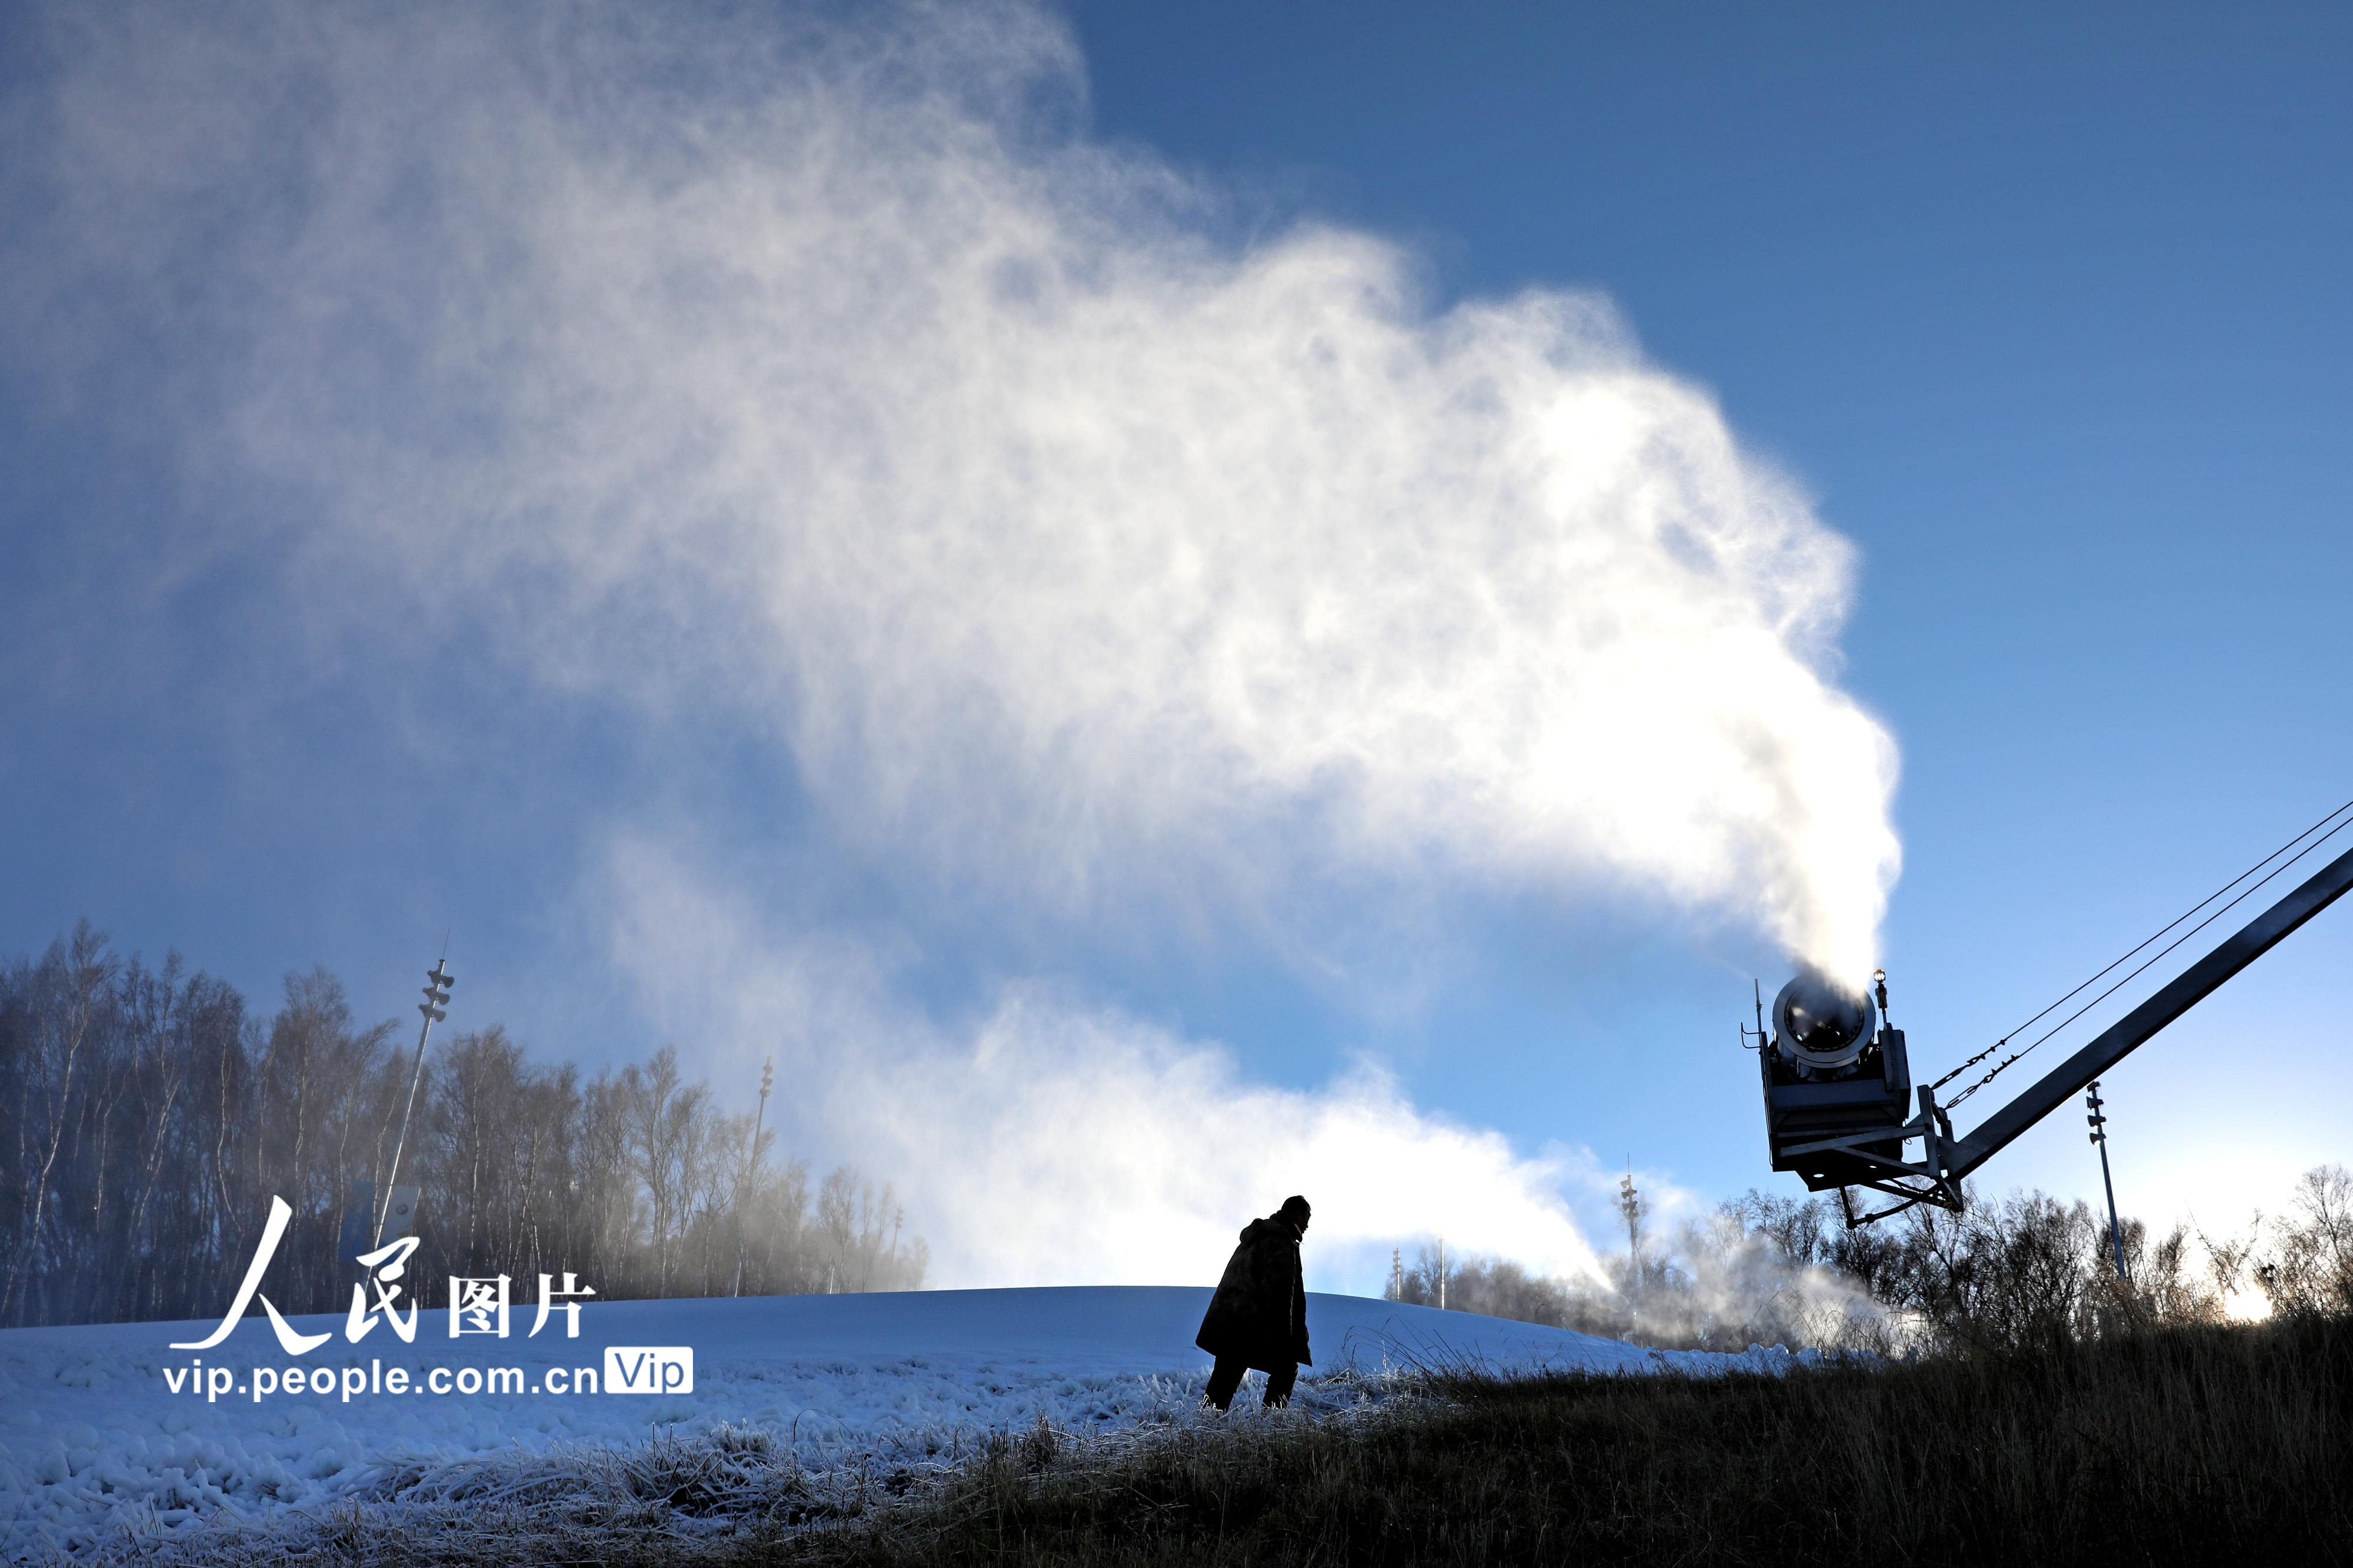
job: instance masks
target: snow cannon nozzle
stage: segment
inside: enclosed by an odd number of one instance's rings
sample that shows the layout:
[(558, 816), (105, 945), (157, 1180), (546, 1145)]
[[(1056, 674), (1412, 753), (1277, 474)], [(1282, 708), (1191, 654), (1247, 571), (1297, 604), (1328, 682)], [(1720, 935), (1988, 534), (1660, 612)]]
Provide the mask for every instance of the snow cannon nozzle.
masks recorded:
[[(1771, 1010), (1773, 1049), (1804, 1077), (1839, 1076), (1854, 1069), (1876, 1037), (1880, 1010), (1870, 989), (1840, 984), (1815, 971), (1806, 969), (1791, 979), (1777, 995)], [(1883, 972), (1873, 976), (1879, 997), (1883, 998)]]

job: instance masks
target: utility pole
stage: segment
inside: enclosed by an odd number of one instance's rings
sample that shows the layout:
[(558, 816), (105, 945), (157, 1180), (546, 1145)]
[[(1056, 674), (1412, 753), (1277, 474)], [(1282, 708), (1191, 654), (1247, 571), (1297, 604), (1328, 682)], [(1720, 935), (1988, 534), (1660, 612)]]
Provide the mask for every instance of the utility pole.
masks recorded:
[(2120, 1279), (2128, 1288), (2131, 1282), (2123, 1246), (2104, 1128), (2106, 1118), (2101, 1113), (2104, 1102), (2100, 1097), (2098, 1080), (2094, 1080), (2087, 1088), (2089, 1141), (2099, 1149), (2110, 1221), (2111, 1237), (2116, 1267)]
[(384, 1204), (379, 1207), (372, 1246), (382, 1247), (384, 1226), (390, 1211), (393, 1192), (414, 1107), (431, 1026), (435, 1022), (444, 1020), (453, 978), (446, 970), (446, 952), (427, 976), (428, 983), (424, 989), (425, 1001), (417, 1008), (424, 1016), (401, 1127), (385, 1182)]
[(770, 1094), (773, 1079), (773, 1056), (765, 1058), (754, 1134), (738, 1178), (733, 1206), (738, 1237), (738, 1254), (731, 1296), (740, 1297), (744, 1255), (743, 1201), (744, 1186), (759, 1158), (765, 1102)]
[(1438, 1238), (1438, 1306), (1440, 1310), (1447, 1309), (1447, 1268), (1444, 1239), (1441, 1232)]

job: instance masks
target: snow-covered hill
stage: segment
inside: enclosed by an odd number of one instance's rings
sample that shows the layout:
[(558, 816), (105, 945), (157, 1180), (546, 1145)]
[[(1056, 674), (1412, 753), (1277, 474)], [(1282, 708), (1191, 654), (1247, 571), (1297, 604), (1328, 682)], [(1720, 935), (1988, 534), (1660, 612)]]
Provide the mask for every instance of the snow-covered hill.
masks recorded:
[[(296, 1331), (333, 1336), (300, 1358), (284, 1353), (264, 1318), (249, 1318), (209, 1352), (169, 1349), (206, 1336), (214, 1324), (112, 1325), (0, 1331), (0, 1539), (10, 1560), (58, 1546), (88, 1552), (128, 1529), (183, 1531), (224, 1510), (249, 1519), (364, 1490), (394, 1467), (477, 1462), (483, 1457), (572, 1445), (631, 1446), (664, 1431), (691, 1434), (723, 1424), (768, 1429), (813, 1466), (835, 1464), (886, 1445), (1033, 1425), (1041, 1415), (1062, 1428), (1100, 1429), (1193, 1408), (1208, 1368), (1191, 1341), (1209, 1292), (1200, 1288), (1064, 1288), (589, 1304), (575, 1339), (564, 1339), (559, 1312), (534, 1339), (528, 1307), (513, 1311), (509, 1337), (449, 1336), (447, 1312), (424, 1314), (410, 1345), (381, 1325), (353, 1345), (339, 1316), (291, 1319)], [(1793, 1359), (1777, 1350), (1740, 1356), (1658, 1352), (1563, 1331), (1358, 1298), (1311, 1294), (1308, 1315), (1316, 1363), (1301, 1384), (1305, 1402), (1334, 1374), (1465, 1359), (1501, 1369), (1582, 1368), (1604, 1371), (1778, 1369)], [(553, 1392), (603, 1366), (607, 1347), (691, 1346), (692, 1390), (662, 1394)], [(298, 1368), (332, 1391), (253, 1394), (256, 1368), (281, 1385)], [(492, 1368), (516, 1368), (520, 1392), (458, 1392)], [(389, 1392), (394, 1368), (406, 1370), (412, 1391)], [(451, 1393), (418, 1388), (438, 1368)]]

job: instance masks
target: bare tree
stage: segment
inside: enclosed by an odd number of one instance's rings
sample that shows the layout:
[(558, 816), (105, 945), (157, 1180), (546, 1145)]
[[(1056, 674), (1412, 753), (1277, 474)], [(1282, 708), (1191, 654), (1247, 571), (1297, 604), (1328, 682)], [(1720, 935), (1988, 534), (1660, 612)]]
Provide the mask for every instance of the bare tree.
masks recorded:
[(2300, 1180), (2287, 1213), (2273, 1224), (2274, 1250), (2255, 1266), (2255, 1278), (2276, 1311), (2297, 1314), (2353, 1312), (2353, 1173), (2337, 1164), (2307, 1171)]
[[(317, 969), (290, 976), (278, 1012), (257, 1021), (234, 989), (167, 958), (159, 970), (120, 956), (86, 922), (37, 960), (0, 966), (0, 1324), (195, 1316), (216, 1310), (248, 1261), (257, 1215), (281, 1195), (296, 1213), (271, 1274), (270, 1295), (285, 1311), (340, 1308), (357, 1272), (337, 1254), (341, 1215), (354, 1184), (368, 1192), (383, 1180), (407, 1082), (389, 1022), (359, 1027), (335, 978)], [(928, 1259), (890, 1193), (845, 1169), (813, 1195), (806, 1164), (770, 1159), (775, 1137), (751, 1115), (723, 1111), (705, 1084), (687, 1081), (675, 1049), (586, 1083), (571, 1063), (539, 1064), (501, 1027), (448, 1037), (426, 1062), (413, 1167), (426, 1190), (415, 1276), (428, 1292), (441, 1278), (574, 1272), (605, 1298), (740, 1289), (752, 1293), (920, 1286)]]
[(78, 925), (60, 963), (57, 948), (37, 973), (54, 995), (51, 1007), (37, 1012), (30, 1022), (19, 1077), (18, 1163), (29, 1168), (30, 1198), (25, 1208), (4, 1287), (0, 1285), (0, 1321), (8, 1319), (28, 1278), (39, 1279), (57, 1270), (58, 1253), (49, 1223), (48, 1199), (68, 1131), (80, 1110), (76, 1076), (95, 1029), (100, 996), (115, 977), (119, 965), (105, 950), (106, 938), (86, 921)]

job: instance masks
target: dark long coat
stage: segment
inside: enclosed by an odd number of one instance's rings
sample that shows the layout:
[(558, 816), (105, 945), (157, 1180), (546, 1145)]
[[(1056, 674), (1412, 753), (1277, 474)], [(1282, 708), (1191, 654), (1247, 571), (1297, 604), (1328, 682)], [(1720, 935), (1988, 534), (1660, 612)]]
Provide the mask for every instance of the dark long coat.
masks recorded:
[(1197, 1345), (1215, 1357), (1242, 1357), (1250, 1367), (1269, 1373), (1312, 1361), (1305, 1319), (1300, 1232), (1279, 1215), (1254, 1220), (1243, 1230), (1197, 1334)]

